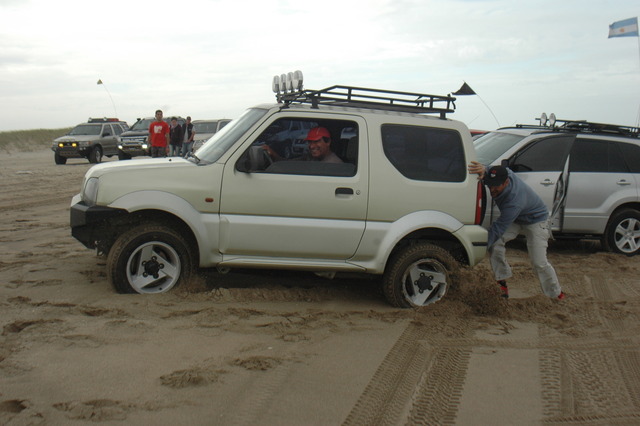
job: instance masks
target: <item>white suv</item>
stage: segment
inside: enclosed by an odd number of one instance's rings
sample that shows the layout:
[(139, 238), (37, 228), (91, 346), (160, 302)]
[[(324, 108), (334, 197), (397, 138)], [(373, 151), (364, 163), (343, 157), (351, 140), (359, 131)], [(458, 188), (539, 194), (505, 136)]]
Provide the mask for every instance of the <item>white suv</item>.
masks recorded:
[[(515, 172), (537, 192), (546, 203), (552, 215), (552, 229), (556, 238), (574, 238), (601, 239), (604, 249), (632, 256), (640, 252), (640, 141), (638, 128), (573, 120), (552, 120), (548, 126), (544, 114), (539, 126), (520, 125), (500, 129), (486, 134), (474, 142), (480, 163), (488, 165), (505, 164)], [(487, 225), (500, 214), (495, 210), (487, 214), (485, 221)]]
[[(278, 104), (253, 106), (218, 132), (190, 159), (168, 158), (105, 164), (91, 168), (83, 179), (82, 192), (74, 197), (71, 207), (71, 234), (85, 245), (107, 255), (107, 275), (119, 292), (161, 293), (190, 278), (194, 267), (300, 269), (331, 275), (344, 271), (383, 275), (384, 293), (391, 304), (400, 307), (424, 306), (444, 296), (458, 262), (473, 266), (486, 255), (487, 231), (480, 226), (482, 192), (475, 175), (468, 175), (465, 164), (476, 159), (471, 137), (465, 124), (445, 118), (453, 109), (453, 97), (335, 86), (317, 91), (302, 90), (301, 86), (277, 93)], [(303, 123), (313, 122), (329, 130), (333, 137), (331, 147), (344, 163), (294, 160), (272, 161), (263, 148), (264, 137), (291, 120)], [(339, 139), (347, 127), (354, 135), (348, 140)]]

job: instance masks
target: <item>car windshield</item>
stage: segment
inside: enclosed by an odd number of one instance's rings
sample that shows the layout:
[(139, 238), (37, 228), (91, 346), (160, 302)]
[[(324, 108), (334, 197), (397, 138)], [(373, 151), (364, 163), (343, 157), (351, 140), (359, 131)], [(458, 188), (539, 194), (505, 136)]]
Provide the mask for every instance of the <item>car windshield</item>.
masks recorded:
[(478, 162), (485, 165), (490, 165), (503, 155), (508, 150), (525, 137), (526, 136), (502, 132), (489, 132), (474, 141), (474, 145), (478, 158)]
[(207, 164), (215, 162), (243, 135), (261, 118), (267, 113), (268, 109), (256, 108), (247, 109), (239, 118), (233, 120), (210, 139), (197, 151), (195, 155), (200, 162)]
[(73, 136), (86, 135), (99, 135), (102, 128), (102, 125), (79, 125), (72, 129), (68, 134)]
[(196, 132), (196, 134), (213, 133), (217, 132), (216, 131), (218, 121), (212, 121), (208, 122), (204, 122), (194, 123), (194, 129)]
[(132, 131), (146, 131), (150, 128), (149, 127), (153, 120), (151, 119), (141, 119), (136, 122), (130, 129)]

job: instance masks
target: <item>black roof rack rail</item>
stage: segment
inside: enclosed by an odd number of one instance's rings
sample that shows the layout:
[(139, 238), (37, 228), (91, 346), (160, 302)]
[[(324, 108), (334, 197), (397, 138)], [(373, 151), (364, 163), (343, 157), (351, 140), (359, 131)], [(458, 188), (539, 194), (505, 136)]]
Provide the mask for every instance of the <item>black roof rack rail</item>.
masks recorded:
[(640, 128), (636, 127), (601, 123), (590, 122), (585, 120), (572, 120), (556, 119), (553, 126), (535, 125), (516, 124), (515, 128), (532, 129), (538, 129), (542, 131), (562, 131), (586, 133), (605, 134), (609, 134), (640, 138)]
[(391, 111), (415, 113), (438, 113), (444, 119), (447, 113), (453, 113), (455, 109), (455, 102), (456, 98), (449, 95), (436, 95), (407, 92), (384, 90), (338, 85), (319, 90), (303, 90), (291, 93), (277, 93), (277, 100), (287, 106), (293, 103), (306, 104), (311, 104), (314, 109), (321, 105), (327, 105), (377, 109)]

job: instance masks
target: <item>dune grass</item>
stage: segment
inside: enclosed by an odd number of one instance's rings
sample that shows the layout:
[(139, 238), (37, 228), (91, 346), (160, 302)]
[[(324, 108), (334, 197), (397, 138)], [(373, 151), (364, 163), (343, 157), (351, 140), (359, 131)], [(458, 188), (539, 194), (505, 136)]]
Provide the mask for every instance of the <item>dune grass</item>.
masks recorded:
[(10, 152), (23, 151), (35, 151), (50, 148), (52, 141), (56, 138), (65, 135), (73, 128), (69, 128), (53, 129), (42, 129), (24, 130), (0, 132), (0, 151)]

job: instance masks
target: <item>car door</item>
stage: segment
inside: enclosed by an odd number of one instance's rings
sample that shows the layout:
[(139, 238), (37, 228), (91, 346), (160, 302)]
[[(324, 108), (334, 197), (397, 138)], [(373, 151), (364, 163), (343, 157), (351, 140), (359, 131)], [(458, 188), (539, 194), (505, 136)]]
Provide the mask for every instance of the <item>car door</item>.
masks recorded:
[(570, 176), (567, 193), (567, 199), (564, 214), (563, 232), (593, 233), (598, 234), (603, 233), (610, 215), (614, 208), (626, 202), (635, 202), (637, 198), (637, 187), (634, 176), (626, 164), (623, 153), (617, 142), (604, 140), (578, 138), (572, 147), (569, 163)]
[(111, 124), (104, 124), (102, 129), (101, 138), (101, 143), (103, 151), (103, 154), (111, 156), (112, 155), (117, 154), (117, 136), (112, 128)]
[[(359, 138), (357, 164), (322, 164), (316, 161), (283, 160), (272, 164), (280, 167), (280, 172), (271, 172), (271, 168), (255, 171), (244, 170), (243, 164), (250, 152), (265, 154), (261, 146), (264, 136), (283, 124), (276, 117), (306, 119), (285, 114), (278, 114), (258, 129), (258, 136), (249, 141), (225, 164), (220, 207), (220, 250), (225, 260), (246, 256), (291, 259), (305, 258), (308, 265), (310, 259), (317, 259), (320, 268), (323, 260), (346, 260), (355, 253), (364, 232), (368, 197), (368, 156), (365, 121), (358, 117), (336, 120), (328, 114), (321, 122), (322, 113), (307, 119), (328, 128), (332, 135), (332, 142), (338, 138), (342, 127), (353, 126), (359, 129)], [(344, 169), (354, 170), (346, 175), (327, 174), (323, 172), (325, 166), (330, 170)]]
[[(562, 184), (566, 182), (566, 178), (563, 174), (566, 165), (569, 152), (575, 139), (575, 135), (559, 135), (540, 138), (532, 141), (521, 148), (509, 159), (508, 166), (526, 183), (538, 194), (547, 206), (551, 214), (553, 210), (555, 197), (558, 183)], [(561, 213), (552, 219), (551, 225), (553, 230), (560, 230), (561, 224)], [(491, 215), (493, 221), (499, 216), (499, 211), (494, 204)]]

